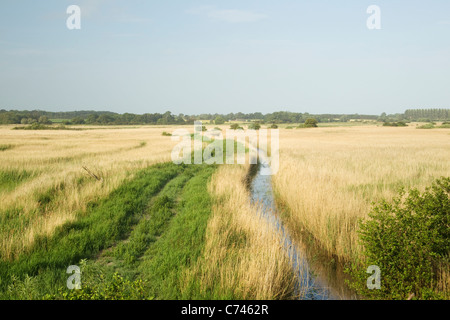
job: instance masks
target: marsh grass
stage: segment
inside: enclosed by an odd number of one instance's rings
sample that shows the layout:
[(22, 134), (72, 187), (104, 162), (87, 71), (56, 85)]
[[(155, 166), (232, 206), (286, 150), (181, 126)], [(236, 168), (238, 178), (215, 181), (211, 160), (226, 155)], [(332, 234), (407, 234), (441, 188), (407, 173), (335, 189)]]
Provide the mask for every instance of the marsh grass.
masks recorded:
[(0, 260), (0, 276), (2, 280), (0, 287), (4, 290), (14, 277), (34, 276), (39, 275), (47, 285), (57, 283), (62, 284), (65, 269), (70, 265), (78, 263), (82, 259), (93, 258), (98, 252), (124, 237), (135, 223), (134, 217), (145, 210), (148, 199), (155, 195), (163, 188), (165, 184), (178, 174), (183, 169), (170, 163), (165, 165), (157, 165), (149, 169), (138, 172), (134, 179), (120, 186), (107, 198), (90, 204), (86, 214), (80, 213), (75, 221), (66, 223), (56, 229), (51, 236), (38, 236), (34, 239), (34, 243), (14, 261)]
[(300, 237), (303, 231), (307, 232), (324, 251), (341, 262), (364, 261), (363, 249), (358, 233), (360, 219), (366, 220), (374, 202), (383, 200), (390, 201), (397, 195), (399, 187), (423, 190), (439, 177), (450, 175), (450, 141), (444, 130), (417, 130), (413, 127), (395, 128), (356, 127), (347, 128), (345, 132), (327, 128), (301, 131), (282, 131), (280, 135), (280, 168), (278, 174), (273, 177), (274, 190), (278, 204), (285, 209), (283, 219), (293, 235)]
[[(130, 139), (126, 145), (115, 142), (103, 145), (99, 153), (98, 133), (83, 132), (85, 145), (68, 145), (67, 141), (77, 141), (79, 132), (63, 137), (50, 135), (46, 132), (44, 136), (31, 138), (27, 146), (40, 151), (41, 159), (21, 159), (19, 151), (7, 160), (9, 166), (19, 158), (26, 169), (40, 174), (7, 173), (3, 181), (23, 181), (12, 193), (2, 195), (8, 206), (2, 208), (0, 233), (3, 241), (0, 269), (0, 298), (40, 299), (48, 297), (59, 299), (86, 299), (98, 296), (88, 294), (100, 290), (100, 295), (116, 281), (133, 284), (141, 279), (145, 282), (145, 298), (170, 299), (230, 296), (230, 287), (224, 286), (209, 295), (202, 290), (202, 285), (195, 272), (205, 257), (210, 262), (207, 237), (213, 212), (223, 215), (220, 219), (227, 219), (227, 211), (220, 211), (209, 186), (217, 165), (177, 165), (166, 163), (140, 169), (152, 162), (141, 160), (147, 153), (134, 159), (132, 165), (124, 161), (150, 147), (154, 149), (156, 143), (140, 144), (136, 149), (136, 139)], [(244, 283), (232, 296), (282, 298), (290, 289), (280, 282), (290, 269), (269, 231), (250, 227), (256, 210), (248, 208), (246, 217), (248, 230), (243, 233), (237, 230), (230, 233), (231, 237), (221, 239), (227, 248), (239, 247), (245, 250), (246, 256), (241, 258), (235, 250), (228, 258), (240, 260), (239, 275), (235, 280)], [(98, 281), (88, 281), (88, 287), (81, 296), (67, 295), (65, 270), (69, 265), (78, 264), (85, 259), (100, 268), (105, 277), (98, 277)], [(61, 174), (67, 174), (69, 168), (78, 167), (82, 163), (104, 179), (100, 182), (81, 171), (58, 180)], [(235, 184), (245, 189), (243, 178), (247, 169), (241, 169), (240, 174), (231, 176), (227, 183), (230, 188)], [(251, 269), (245, 261), (255, 249), (269, 239), (273, 239), (271, 247), (265, 246), (250, 263)], [(71, 206), (66, 215), (60, 212), (73, 197), (78, 198), (79, 204)], [(258, 279), (258, 272), (267, 268), (271, 278)], [(43, 221), (52, 221), (52, 227), (41, 231)], [(98, 162), (109, 156), (113, 156), (112, 162)], [(42, 156), (42, 150), (47, 148), (56, 149)], [(201, 273), (211, 280), (218, 274), (209, 274)], [(75, 150), (82, 149), (84, 154), (74, 154)], [(134, 298), (125, 294), (113, 297)], [(232, 222), (236, 227), (241, 223), (238, 219)], [(107, 163), (114, 164), (114, 168), (107, 168)], [(266, 264), (266, 259), (273, 259), (271, 263)], [(113, 277), (118, 271), (122, 276)], [(92, 280), (96, 276), (86, 275)], [(52, 171), (47, 167), (52, 163)], [(234, 268), (232, 263), (226, 267)]]
[[(0, 166), (0, 216), (3, 222), (0, 231), (0, 257), (5, 260), (14, 260), (33, 246), (35, 239), (41, 236), (51, 236), (58, 227), (76, 220), (80, 212), (87, 212), (88, 204), (107, 197), (123, 183), (132, 179), (137, 171), (156, 163), (170, 161), (170, 152), (175, 144), (160, 135), (160, 129), (150, 127), (92, 130), (88, 127), (82, 131), (49, 131), (43, 130), (31, 132), (24, 130), (12, 130), (8, 126), (0, 128), (0, 144), (17, 146), (0, 154), (1, 159)], [(99, 176), (104, 180), (98, 181), (90, 176), (82, 167), (86, 167)]]
[(183, 292), (196, 292), (195, 299), (288, 299), (292, 296), (297, 279), (292, 268), (288, 255), (282, 248), (282, 241), (277, 233), (274, 233), (271, 225), (258, 211), (258, 207), (250, 205), (249, 199), (250, 195), (246, 186), (246, 178), (249, 168), (242, 166), (222, 166), (213, 176), (210, 186), (210, 192), (213, 196), (213, 214), (208, 223), (205, 248), (195, 266), (187, 271), (183, 288)]
[(9, 169), (11, 170), (0, 171), (0, 192), (3, 191), (9, 191), (20, 185), (22, 183), (33, 177), (36, 173), (24, 170), (16, 169)]

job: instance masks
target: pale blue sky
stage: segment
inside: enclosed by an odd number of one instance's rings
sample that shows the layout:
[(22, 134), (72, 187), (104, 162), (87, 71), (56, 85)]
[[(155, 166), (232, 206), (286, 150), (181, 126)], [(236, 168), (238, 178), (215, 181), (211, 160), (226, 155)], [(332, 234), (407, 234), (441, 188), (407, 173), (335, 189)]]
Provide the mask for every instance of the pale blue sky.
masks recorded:
[[(41, 109), (53, 111), (86, 110), (108, 110), (121, 113), (171, 112), (189, 114), (210, 113), (287, 111), (317, 113), (362, 113), (374, 114), (403, 112), (407, 108), (450, 108), (450, 1), (446, 0), (385, 0), (327, 0), (238, 0), (207, 1), (191, 0), (52, 0), (48, 1), (22, 0), (0, 0), (0, 109)], [(81, 6), (81, 30), (67, 30), (66, 25), (66, 8), (72, 4)], [(382, 30), (367, 30), (367, 7), (373, 4), (381, 7)]]

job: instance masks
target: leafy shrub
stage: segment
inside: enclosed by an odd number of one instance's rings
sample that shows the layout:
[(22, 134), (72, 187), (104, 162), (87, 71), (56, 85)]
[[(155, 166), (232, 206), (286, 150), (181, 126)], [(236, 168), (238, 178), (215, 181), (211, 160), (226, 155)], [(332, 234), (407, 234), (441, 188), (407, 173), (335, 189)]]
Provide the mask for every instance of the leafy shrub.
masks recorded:
[(39, 300), (42, 295), (39, 289), (38, 279), (35, 277), (30, 277), (27, 275), (24, 276), (26, 277), (22, 280), (17, 277), (14, 274), (11, 278), (11, 284), (7, 288), (7, 292), (10, 300)]
[(48, 118), (47, 116), (40, 116), (38, 122), (41, 124), (52, 124), (52, 123)]
[(316, 119), (312, 118), (305, 120), (304, 126), (307, 128), (318, 127), (318, 121)]
[(110, 280), (106, 280), (102, 274), (100, 277), (100, 283), (90, 286), (85, 286), (78, 290), (74, 290), (60, 289), (59, 295), (45, 297), (46, 299), (63, 300), (151, 300), (151, 297), (147, 297), (145, 294), (145, 283), (141, 280), (136, 280), (132, 282), (124, 279), (121, 275), (115, 273)]
[(148, 290), (146, 282), (139, 279), (132, 281), (126, 279), (118, 273), (109, 274), (97, 264), (93, 263), (89, 263), (85, 260), (80, 261), (81, 273), (81, 289), (77, 290), (70, 290), (65, 287), (59, 289), (57, 294), (49, 295), (45, 295), (43, 298), (47, 300), (151, 300), (147, 293)]
[(214, 122), (216, 125), (221, 125), (225, 123), (226, 121), (223, 117), (220, 116), (216, 117), (216, 118)]
[(384, 200), (375, 206), (370, 214), (368, 220), (361, 222), (360, 235), (365, 251), (367, 266), (375, 265), (381, 268), (381, 280), (382, 286), (380, 290), (367, 290), (366, 285), (367, 275), (364, 270), (352, 269), (356, 280), (353, 285), (361, 294), (367, 297), (387, 299), (407, 299), (412, 294), (419, 299), (435, 299), (444, 298), (448, 293), (437, 291), (436, 274), (438, 265), (449, 265), (450, 239), (450, 230), (449, 226), (450, 218), (450, 178), (441, 178), (422, 194), (416, 189), (411, 189), (407, 194), (403, 189), (391, 204)]
[(318, 122), (317, 120), (313, 118), (310, 118), (306, 120), (305, 123), (302, 124), (297, 127), (299, 128), (314, 128), (318, 127)]
[(162, 134), (162, 136), (172, 136), (172, 134), (164, 131)]
[(432, 129), (436, 127), (432, 124), (430, 123), (428, 124), (427, 124), (417, 127), (419, 129)]
[(387, 122), (383, 123), (383, 126), (398, 127), (405, 127), (409, 126), (404, 122), (401, 121), (397, 122)]
[(73, 118), (70, 122), (75, 125), (80, 125), (85, 124), (85, 120), (83, 118), (79, 117), (74, 117), (76, 118)]
[(260, 123), (256, 122), (252, 123), (248, 126), (248, 129), (253, 130), (259, 130), (261, 127)]
[(243, 130), (243, 128), (236, 123), (232, 124), (231, 123), (230, 129), (235, 130)]

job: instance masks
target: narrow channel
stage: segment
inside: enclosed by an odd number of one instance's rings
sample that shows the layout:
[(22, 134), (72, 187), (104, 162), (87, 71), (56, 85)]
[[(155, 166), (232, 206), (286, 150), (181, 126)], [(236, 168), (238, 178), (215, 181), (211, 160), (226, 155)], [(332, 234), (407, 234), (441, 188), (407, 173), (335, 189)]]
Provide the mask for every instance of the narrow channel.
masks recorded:
[(295, 289), (295, 296), (303, 300), (348, 300), (357, 299), (357, 297), (347, 286), (345, 282), (346, 276), (343, 271), (343, 267), (332, 261), (310, 242), (307, 244), (299, 239), (292, 239), (279, 217), (272, 188), (270, 169), (269, 165), (260, 155), (259, 160), (259, 168), (250, 185), (251, 197), (251, 202), (260, 206), (263, 216), (266, 217), (274, 228), (274, 232), (279, 232), (284, 242), (284, 250), (286, 250), (291, 260), (293, 269), (298, 275), (299, 280)]

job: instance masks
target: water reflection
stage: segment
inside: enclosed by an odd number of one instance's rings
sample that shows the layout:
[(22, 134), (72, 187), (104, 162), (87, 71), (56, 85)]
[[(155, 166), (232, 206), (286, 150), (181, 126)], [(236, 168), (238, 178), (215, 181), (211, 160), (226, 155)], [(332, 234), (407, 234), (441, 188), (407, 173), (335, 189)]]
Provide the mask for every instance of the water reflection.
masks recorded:
[(358, 297), (345, 285), (346, 274), (344, 274), (342, 265), (323, 254), (319, 247), (314, 245), (314, 241), (305, 241), (308, 237), (303, 236), (302, 239), (292, 239), (288, 231), (284, 228), (282, 223), (278, 216), (271, 183), (270, 166), (264, 161), (262, 161), (258, 171), (251, 184), (251, 202), (260, 206), (263, 214), (268, 220), (274, 228), (274, 232), (279, 232), (284, 242), (284, 247), (292, 261), (294, 270), (298, 273), (299, 282), (296, 287), (296, 295), (307, 300), (346, 300), (355, 299)]

